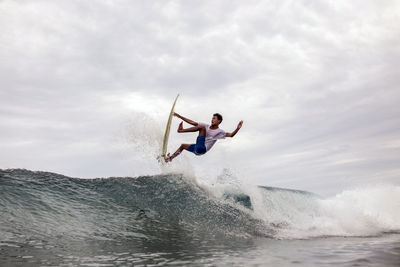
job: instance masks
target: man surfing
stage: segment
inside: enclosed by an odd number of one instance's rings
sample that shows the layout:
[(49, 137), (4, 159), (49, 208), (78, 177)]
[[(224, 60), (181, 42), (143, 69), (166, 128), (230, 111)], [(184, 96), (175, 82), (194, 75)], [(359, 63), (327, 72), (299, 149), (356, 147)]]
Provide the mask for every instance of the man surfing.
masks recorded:
[(196, 155), (202, 155), (211, 149), (218, 139), (223, 139), (226, 137), (234, 137), (242, 126), (243, 122), (242, 119), (238, 124), (237, 128), (232, 132), (226, 132), (219, 128), (219, 124), (223, 121), (222, 115), (218, 113), (213, 114), (211, 125), (204, 123), (196, 122), (186, 118), (174, 112), (173, 115), (194, 126), (189, 128), (183, 129), (183, 122), (180, 123), (177, 132), (181, 133), (188, 132), (199, 132), (197, 139), (195, 144), (183, 144), (178, 148), (176, 152), (171, 155), (169, 153), (164, 158), (166, 162), (170, 162), (176, 157), (184, 150), (188, 150)]

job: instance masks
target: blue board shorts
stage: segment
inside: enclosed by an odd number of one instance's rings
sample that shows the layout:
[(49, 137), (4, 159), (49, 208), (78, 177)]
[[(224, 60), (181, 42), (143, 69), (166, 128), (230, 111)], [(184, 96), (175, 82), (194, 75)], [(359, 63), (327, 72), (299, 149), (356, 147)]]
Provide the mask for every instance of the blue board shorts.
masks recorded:
[(206, 153), (205, 140), (205, 136), (198, 136), (196, 142), (196, 144), (192, 144), (185, 150), (187, 150), (197, 155), (202, 155)]

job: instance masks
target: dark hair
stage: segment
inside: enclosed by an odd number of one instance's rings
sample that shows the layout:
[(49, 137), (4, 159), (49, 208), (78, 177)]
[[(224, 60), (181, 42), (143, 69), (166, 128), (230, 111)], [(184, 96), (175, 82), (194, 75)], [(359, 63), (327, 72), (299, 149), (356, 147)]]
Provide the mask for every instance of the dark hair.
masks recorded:
[(212, 115), (215, 116), (216, 116), (219, 121), (222, 122), (223, 118), (221, 114), (217, 113), (216, 113)]

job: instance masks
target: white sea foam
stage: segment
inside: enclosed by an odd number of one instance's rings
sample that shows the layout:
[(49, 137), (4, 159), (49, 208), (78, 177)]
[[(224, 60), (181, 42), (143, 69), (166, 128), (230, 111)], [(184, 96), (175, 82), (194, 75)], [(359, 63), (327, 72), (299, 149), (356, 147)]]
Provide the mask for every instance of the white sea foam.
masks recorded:
[(319, 200), (318, 203), (321, 212), (318, 218), (321, 224), (315, 226), (329, 234), (330, 232), (346, 235), (375, 235), (384, 232), (400, 230), (400, 187), (391, 185), (381, 185), (379, 186), (361, 188), (345, 191), (331, 198), (323, 200)]
[(382, 185), (374, 187), (367, 187), (350, 190), (345, 191), (333, 197), (325, 199), (320, 198), (312, 194), (302, 193), (294, 191), (280, 190), (275, 191), (265, 190), (262, 193), (261, 204), (259, 196), (252, 199), (256, 214), (264, 220), (277, 226), (279, 230), (277, 237), (284, 238), (305, 238), (319, 236), (367, 236), (378, 235), (385, 232), (400, 231), (400, 187), (391, 185)]
[(249, 195), (253, 209), (252, 214), (256, 219), (262, 220), (276, 229), (276, 237), (286, 239), (310, 238), (320, 236), (375, 236), (387, 232), (400, 232), (400, 186), (390, 185), (367, 186), (344, 191), (332, 197), (322, 198), (315, 194), (303, 191), (245, 185), (231, 173), (225, 171), (213, 185), (202, 184), (216, 196), (221, 198), (226, 194)]

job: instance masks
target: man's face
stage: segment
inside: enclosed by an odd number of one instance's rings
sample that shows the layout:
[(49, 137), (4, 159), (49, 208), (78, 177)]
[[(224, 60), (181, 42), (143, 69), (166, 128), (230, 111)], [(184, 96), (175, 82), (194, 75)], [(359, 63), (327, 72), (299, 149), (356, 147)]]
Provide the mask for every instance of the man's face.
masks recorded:
[(219, 125), (220, 123), (220, 122), (217, 117), (218, 116), (213, 116), (212, 119), (211, 124), (214, 125)]

